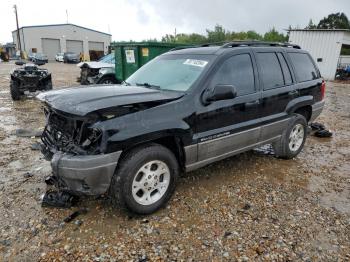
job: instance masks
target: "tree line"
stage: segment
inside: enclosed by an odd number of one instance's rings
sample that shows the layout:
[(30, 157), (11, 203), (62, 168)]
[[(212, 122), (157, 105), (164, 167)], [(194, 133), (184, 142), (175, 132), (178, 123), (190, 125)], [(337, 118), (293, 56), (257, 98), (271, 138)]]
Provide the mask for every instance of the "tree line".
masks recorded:
[(206, 30), (206, 35), (199, 34), (195, 33), (187, 34), (182, 33), (174, 35), (168, 34), (162, 37), (161, 42), (171, 42), (189, 44), (193, 44), (216, 43), (225, 42), (237, 40), (258, 40), (262, 41), (283, 42), (287, 42), (288, 38), (287, 34), (280, 33), (274, 28), (273, 28), (264, 34), (260, 34), (253, 30), (237, 32), (231, 31), (225, 29), (220, 25), (216, 25), (213, 30), (209, 29)]
[[(225, 42), (237, 40), (255, 40), (277, 42), (288, 42), (288, 32), (285, 34), (277, 31), (274, 27), (264, 34), (260, 34), (253, 30), (236, 32), (227, 30), (220, 25), (216, 25), (213, 30), (207, 29), (205, 35), (194, 33), (187, 34), (183, 33), (177, 34), (176, 35), (168, 34), (162, 37), (161, 42), (171, 42), (189, 44), (193, 44), (216, 43)], [(344, 13), (339, 12), (330, 14), (319, 21), (317, 25), (313, 23), (312, 19), (310, 19), (309, 24), (303, 29), (350, 29), (350, 23), (347, 17)], [(289, 26), (288, 29), (299, 29)]]

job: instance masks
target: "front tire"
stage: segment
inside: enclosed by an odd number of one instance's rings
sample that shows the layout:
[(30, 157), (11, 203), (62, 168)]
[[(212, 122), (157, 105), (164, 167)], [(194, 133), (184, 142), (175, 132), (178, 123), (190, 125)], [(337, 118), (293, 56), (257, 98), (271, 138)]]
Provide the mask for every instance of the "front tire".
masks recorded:
[(52, 87), (52, 82), (50, 81), (48, 81), (45, 88), (46, 91), (52, 90), (53, 86)]
[(111, 76), (107, 76), (109, 77), (103, 77), (99, 82), (99, 84), (117, 84), (117, 82), (115, 78)]
[(149, 214), (154, 212), (159, 209), (167, 203), (174, 192), (179, 173), (179, 166), (177, 160), (174, 155), (169, 149), (157, 144), (150, 144), (150, 145), (139, 147), (127, 153), (118, 166), (112, 179), (109, 193), (113, 204), (119, 207), (125, 207), (133, 213), (142, 214)]
[(307, 134), (307, 122), (304, 116), (297, 114), (293, 114), (293, 115), (286, 130), (283, 133), (279, 141), (278, 141), (273, 144), (273, 148), (277, 157), (284, 159), (291, 159), (298, 155), (301, 151), (305, 143)]
[(11, 80), (10, 84), (10, 88), (11, 98), (15, 101), (20, 100), (21, 96), (21, 92), (19, 91), (17, 82), (16, 82), (12, 80)]

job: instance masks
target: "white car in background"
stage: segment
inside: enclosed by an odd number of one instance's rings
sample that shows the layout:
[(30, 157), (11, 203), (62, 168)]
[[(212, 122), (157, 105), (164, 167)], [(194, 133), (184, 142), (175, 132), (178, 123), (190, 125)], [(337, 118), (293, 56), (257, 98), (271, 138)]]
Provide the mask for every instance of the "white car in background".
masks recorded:
[(55, 57), (55, 60), (59, 62), (64, 62), (64, 53), (57, 53)]

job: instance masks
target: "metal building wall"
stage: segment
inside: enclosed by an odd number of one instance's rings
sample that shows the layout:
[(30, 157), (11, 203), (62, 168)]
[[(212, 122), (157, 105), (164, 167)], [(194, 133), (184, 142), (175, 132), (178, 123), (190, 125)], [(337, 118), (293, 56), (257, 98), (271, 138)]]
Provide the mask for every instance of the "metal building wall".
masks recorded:
[(300, 45), (302, 49), (307, 50), (311, 54), (318, 66), (320, 70), (323, 77), (328, 80), (333, 80), (335, 76), (337, 65), (344, 36), (344, 31), (323, 31), (301, 30), (291, 30), (289, 37), (289, 42)]
[[(105, 55), (108, 51), (108, 46), (110, 46), (111, 40), (111, 35), (71, 24), (59, 24), (57, 25), (31, 26), (20, 28), (20, 34), (21, 38), (22, 50), (26, 51), (29, 54), (32, 48), (36, 48), (39, 53), (43, 53), (42, 39), (59, 39), (60, 43), (61, 52), (67, 52), (67, 41), (79, 41), (83, 42), (83, 47), (82, 51), (87, 59), (89, 56), (89, 41), (98, 42), (103, 42), (104, 46), (104, 51)], [(17, 46), (17, 32), (16, 30), (12, 32), (14, 42)], [(52, 54), (48, 54), (46, 55), (52, 56)]]

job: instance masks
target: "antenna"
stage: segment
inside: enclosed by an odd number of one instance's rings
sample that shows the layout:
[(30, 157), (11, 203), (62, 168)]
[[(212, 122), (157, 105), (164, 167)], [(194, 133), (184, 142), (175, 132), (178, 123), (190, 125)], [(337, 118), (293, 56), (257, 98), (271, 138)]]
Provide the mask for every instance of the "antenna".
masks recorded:
[(66, 8), (66, 22), (68, 25), (68, 10)]

